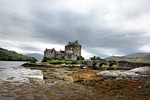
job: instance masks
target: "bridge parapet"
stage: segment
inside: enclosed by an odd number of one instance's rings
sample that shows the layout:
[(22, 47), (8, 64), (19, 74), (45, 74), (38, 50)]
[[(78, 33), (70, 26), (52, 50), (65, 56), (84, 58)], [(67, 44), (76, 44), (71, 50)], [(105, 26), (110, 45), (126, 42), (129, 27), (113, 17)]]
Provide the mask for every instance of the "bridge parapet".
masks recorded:
[(125, 68), (130, 69), (140, 67), (149, 66), (150, 68), (150, 63), (136, 62), (121, 61), (117, 61), (113, 60), (112, 61), (100, 60), (99, 60), (89, 60), (91, 61), (87, 61), (86, 64), (88, 66), (94, 67), (92, 66), (97, 67), (102, 67), (102, 65), (106, 65), (106, 66), (111, 68), (113, 65), (116, 65), (120, 68)]
[(87, 61), (86, 64), (86, 65), (91, 66), (96, 66), (97, 64), (97, 67), (102, 67), (102, 65), (111, 66), (114, 64), (118, 64), (117, 63), (116, 61), (112, 61), (102, 60), (89, 60), (91, 61)]
[(150, 68), (150, 63), (138, 62), (134, 62), (122, 61), (118, 61), (118, 65), (119, 67), (128, 68), (135, 68), (140, 67), (149, 66)]

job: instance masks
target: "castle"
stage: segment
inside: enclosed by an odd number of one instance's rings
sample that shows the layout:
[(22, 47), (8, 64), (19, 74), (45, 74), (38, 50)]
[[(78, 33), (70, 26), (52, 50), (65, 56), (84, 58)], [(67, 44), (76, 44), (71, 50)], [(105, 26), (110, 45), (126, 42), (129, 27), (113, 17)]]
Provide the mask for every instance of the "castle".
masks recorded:
[(56, 51), (55, 48), (51, 49), (47, 49), (46, 47), (46, 50), (44, 52), (44, 57), (51, 59), (55, 59), (70, 60), (77, 60), (77, 57), (81, 56), (81, 44), (80, 46), (77, 40), (74, 42), (68, 42), (68, 43), (65, 47), (65, 51), (59, 50), (61, 51)]

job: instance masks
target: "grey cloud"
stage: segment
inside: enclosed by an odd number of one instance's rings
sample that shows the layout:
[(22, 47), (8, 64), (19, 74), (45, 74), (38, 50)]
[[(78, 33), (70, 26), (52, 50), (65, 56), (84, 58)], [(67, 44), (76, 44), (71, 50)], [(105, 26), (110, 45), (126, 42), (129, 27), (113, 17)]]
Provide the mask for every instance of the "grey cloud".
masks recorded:
[(22, 50), (34, 51), (38, 51), (40, 49), (38, 47), (34, 47), (29, 45), (25, 46), (23, 46), (23, 45), (18, 47)]
[[(32, 42), (51, 43), (65, 45), (69, 41), (73, 41), (77, 40), (83, 45), (83, 49), (87, 51), (96, 55), (103, 56), (110, 56), (104, 52), (98, 52), (97, 48), (102, 48), (102, 50), (112, 49), (113, 50), (120, 54), (126, 54), (135, 52), (139, 52), (139, 48), (140, 48), (145, 44), (149, 43), (149, 36), (143, 38), (143, 35), (150, 32), (145, 23), (148, 17), (150, 17), (150, 13), (148, 4), (150, 4), (149, 0), (143, 0), (145, 1), (137, 0), (129, 1), (124, 0), (123, 2), (116, 0), (113, 2), (108, 3), (110, 7), (106, 6), (102, 6), (102, 4), (99, 6), (94, 6), (89, 9), (87, 7), (88, 12), (82, 15), (82, 12), (76, 11), (76, 8), (64, 7), (66, 0), (63, 1), (59, 0), (59, 4), (58, 1), (52, 0), (47, 1), (47, 0), (42, 1), (38, 0), (36, 2), (36, 4), (34, 0), (21, 0), (23, 1), (13, 0), (17, 2), (10, 4), (10, 1), (2, 0), (0, 3), (0, 39), (3, 40), (15, 41), (19, 42), (20, 41), (26, 41), (31, 42), (30, 46), (18, 46), (18, 48), (28, 50), (38, 50), (38, 48), (32, 47)], [(134, 24), (140, 21), (143, 16), (146, 16), (143, 23), (141, 20), (141, 24), (145, 25), (144, 29), (139, 27)], [(96, 4), (100, 2), (95, 1)], [(128, 26), (132, 23), (131, 27)], [(19, 6), (17, 7), (19, 1)], [(82, 10), (82, 6), (80, 9)], [(129, 4), (129, 9), (128, 7)]]

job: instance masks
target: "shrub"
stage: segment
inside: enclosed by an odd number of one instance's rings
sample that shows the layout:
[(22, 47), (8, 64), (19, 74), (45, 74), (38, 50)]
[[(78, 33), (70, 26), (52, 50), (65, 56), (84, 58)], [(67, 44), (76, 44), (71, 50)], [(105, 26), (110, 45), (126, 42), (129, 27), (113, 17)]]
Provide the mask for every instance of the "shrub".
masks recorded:
[(36, 58), (32, 57), (31, 58), (30, 62), (32, 63), (36, 63), (38, 60)]
[(77, 64), (85, 64), (85, 61), (83, 60), (79, 60), (78, 59)]
[(77, 64), (79, 62), (75, 61), (72, 61), (71, 65), (72, 64)]
[(79, 57), (78, 55), (77, 60), (84, 60), (84, 57), (80, 56)]

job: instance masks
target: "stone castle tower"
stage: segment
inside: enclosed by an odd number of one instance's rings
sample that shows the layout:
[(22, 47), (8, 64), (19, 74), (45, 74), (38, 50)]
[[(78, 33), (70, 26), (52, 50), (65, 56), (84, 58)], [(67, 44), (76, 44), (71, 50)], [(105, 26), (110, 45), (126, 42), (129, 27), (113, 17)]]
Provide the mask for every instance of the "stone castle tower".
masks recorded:
[(46, 50), (44, 52), (44, 57), (46, 57), (50, 59), (55, 59), (70, 60), (77, 60), (77, 57), (80, 56), (81, 56), (81, 44), (80, 46), (77, 40), (74, 42), (68, 42), (68, 43), (65, 47), (65, 51), (61, 51), (60, 49), (60, 51), (56, 51), (53, 47), (53, 49), (47, 49), (46, 47)]

